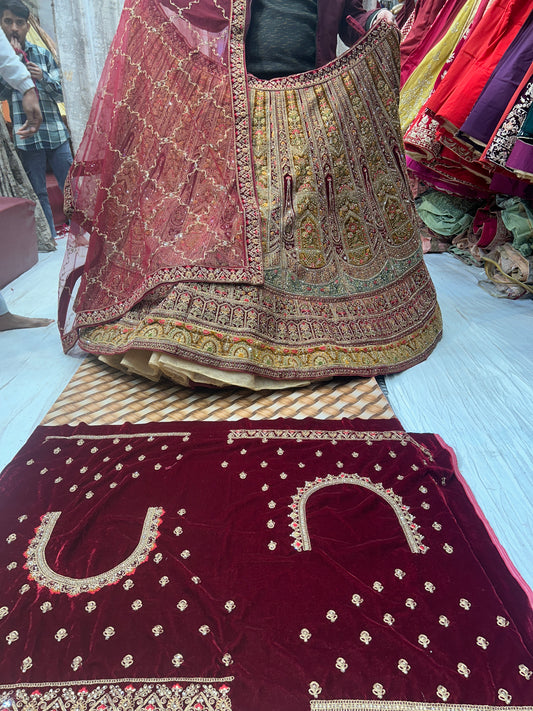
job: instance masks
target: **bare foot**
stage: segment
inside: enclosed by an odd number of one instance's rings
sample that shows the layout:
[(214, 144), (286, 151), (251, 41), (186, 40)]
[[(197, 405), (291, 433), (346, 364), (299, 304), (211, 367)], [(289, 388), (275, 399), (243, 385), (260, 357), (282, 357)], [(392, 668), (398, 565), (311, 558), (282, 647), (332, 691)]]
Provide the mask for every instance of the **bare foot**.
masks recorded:
[(34, 328), (44, 327), (53, 323), (53, 319), (41, 318), (31, 318), (18, 315), (7, 312), (6, 314), (0, 315), (0, 331), (4, 331), (17, 329)]

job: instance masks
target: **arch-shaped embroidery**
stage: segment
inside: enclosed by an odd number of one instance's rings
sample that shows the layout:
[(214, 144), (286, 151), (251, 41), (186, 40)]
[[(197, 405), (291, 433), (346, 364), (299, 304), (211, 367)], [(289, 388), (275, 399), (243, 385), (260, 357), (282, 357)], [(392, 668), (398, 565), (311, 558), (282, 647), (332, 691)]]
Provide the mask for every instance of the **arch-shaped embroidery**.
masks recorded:
[(291, 511), (289, 515), (291, 521), (290, 526), (292, 530), (291, 536), (296, 540), (291, 544), (298, 552), (311, 550), (311, 543), (306, 520), (306, 507), (309, 497), (319, 489), (336, 485), (349, 484), (363, 487), (377, 494), (389, 504), (395, 513), (404, 532), (410, 549), (414, 553), (426, 553), (429, 548), (422, 543), (423, 537), (418, 531), (419, 526), (414, 522), (415, 516), (409, 513), (409, 507), (404, 504), (401, 497), (390, 488), (385, 488), (381, 483), (375, 484), (367, 477), (361, 477), (356, 474), (342, 474), (337, 476), (329, 475), (322, 477), (318, 477), (312, 482), (306, 482), (304, 487), (299, 487), (296, 494), (292, 496), (293, 502), (290, 506)]
[(62, 512), (49, 512), (42, 517), (40, 526), (36, 530), (36, 534), (30, 543), (25, 555), (27, 559), (26, 567), (29, 571), (29, 578), (54, 593), (65, 593), (72, 597), (87, 592), (92, 593), (106, 586), (117, 582), (124, 577), (133, 573), (136, 568), (146, 560), (150, 552), (155, 546), (155, 542), (159, 534), (158, 530), (164, 510), (160, 507), (148, 507), (139, 541), (133, 552), (119, 564), (111, 569), (98, 575), (84, 578), (73, 578), (56, 573), (49, 566), (46, 559), (46, 547), (50, 539), (56, 524)]

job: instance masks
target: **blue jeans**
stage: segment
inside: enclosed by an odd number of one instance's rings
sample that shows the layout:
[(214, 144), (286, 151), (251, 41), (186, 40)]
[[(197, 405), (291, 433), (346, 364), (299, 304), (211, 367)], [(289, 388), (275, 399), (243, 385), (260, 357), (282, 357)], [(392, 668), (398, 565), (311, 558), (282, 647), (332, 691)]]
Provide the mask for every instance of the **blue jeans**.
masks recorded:
[(48, 162), (55, 176), (61, 191), (63, 191), (66, 178), (73, 159), (69, 143), (67, 140), (56, 149), (26, 150), (18, 150), (19, 157), (42, 207), (54, 239), (57, 235), (55, 230), (53, 216), (46, 187), (46, 170)]

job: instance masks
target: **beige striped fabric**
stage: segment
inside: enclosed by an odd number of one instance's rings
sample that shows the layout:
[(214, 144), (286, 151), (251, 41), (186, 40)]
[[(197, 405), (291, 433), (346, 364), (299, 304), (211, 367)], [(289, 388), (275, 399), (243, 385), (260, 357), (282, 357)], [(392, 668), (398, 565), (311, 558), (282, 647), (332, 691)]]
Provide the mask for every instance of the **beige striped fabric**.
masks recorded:
[(110, 424), (192, 420), (236, 420), (244, 418), (259, 420), (312, 417), (319, 419), (360, 418), (366, 419), (395, 417), (375, 378), (336, 379), (290, 390), (255, 392), (234, 388), (217, 389), (199, 388), (187, 388), (165, 381), (154, 383), (113, 369), (90, 356), (82, 364), (42, 422), (46, 425), (75, 424), (81, 422), (92, 424)]

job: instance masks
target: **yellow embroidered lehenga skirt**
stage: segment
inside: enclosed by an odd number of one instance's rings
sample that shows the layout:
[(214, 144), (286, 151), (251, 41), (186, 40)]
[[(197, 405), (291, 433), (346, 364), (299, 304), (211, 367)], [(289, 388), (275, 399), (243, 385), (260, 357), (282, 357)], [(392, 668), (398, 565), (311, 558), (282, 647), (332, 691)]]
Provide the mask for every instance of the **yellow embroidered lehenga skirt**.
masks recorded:
[(398, 112), (398, 39), (395, 31), (380, 25), (353, 48), (324, 68), (267, 82), (249, 76), (248, 85), (256, 195), (259, 208), (264, 285), (180, 281), (154, 289), (116, 321), (80, 330), (80, 346), (115, 366), (157, 380), (163, 375), (181, 383), (232, 384), (254, 389), (283, 387), (339, 375), (364, 376), (401, 371), (427, 358), (441, 336), (442, 323), (434, 288), (423, 260), (414, 207), (406, 175)]

